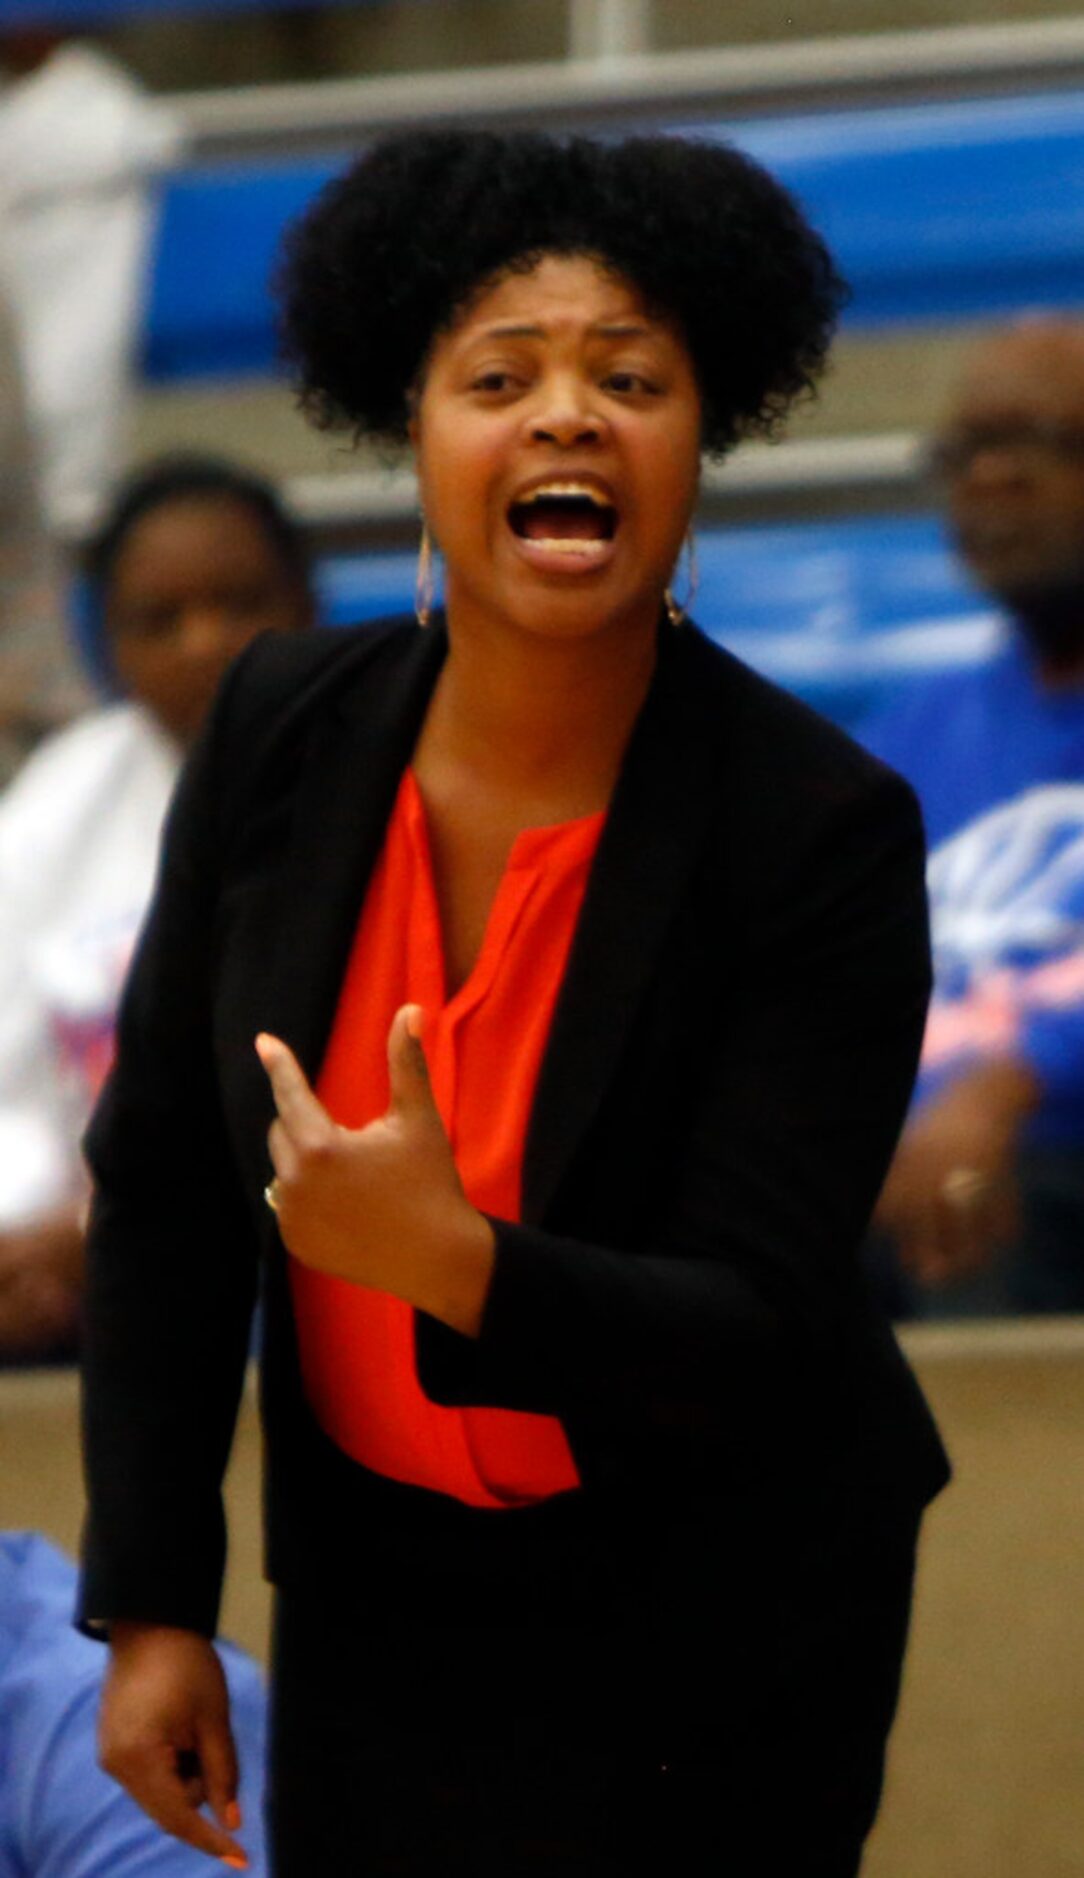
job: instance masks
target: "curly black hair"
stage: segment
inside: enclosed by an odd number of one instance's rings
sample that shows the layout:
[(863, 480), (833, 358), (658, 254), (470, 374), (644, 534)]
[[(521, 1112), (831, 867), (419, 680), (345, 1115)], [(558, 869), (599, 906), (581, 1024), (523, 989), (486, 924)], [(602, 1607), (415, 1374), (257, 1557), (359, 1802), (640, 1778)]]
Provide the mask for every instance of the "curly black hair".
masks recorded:
[(303, 407), (319, 426), (401, 441), (408, 425), (412, 392), (435, 336), (490, 283), (551, 253), (589, 255), (632, 283), (654, 310), (676, 321), (691, 354), (702, 399), (704, 448), (720, 455), (746, 434), (772, 434), (795, 399), (811, 392), (847, 291), (825, 246), (784, 188), (756, 163), (724, 143), (651, 135), (616, 143), (530, 132), (450, 131), (399, 132), (379, 139), (340, 177), (327, 186), (287, 235), (278, 277), (283, 346)]

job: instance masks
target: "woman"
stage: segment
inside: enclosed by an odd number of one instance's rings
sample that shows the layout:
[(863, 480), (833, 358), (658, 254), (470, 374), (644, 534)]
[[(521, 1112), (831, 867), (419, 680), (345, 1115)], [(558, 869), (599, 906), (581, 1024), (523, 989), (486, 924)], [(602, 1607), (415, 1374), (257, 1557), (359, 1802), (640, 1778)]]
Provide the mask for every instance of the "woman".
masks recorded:
[(193, 740), (229, 662), (259, 634), (308, 626), (313, 611), (304, 540), (268, 484), (227, 461), (187, 453), (145, 464), (124, 483), (85, 557), (88, 639), (94, 663), (124, 699), (87, 713), (41, 745), (0, 800), (0, 1362), (71, 1361), (79, 1338), (87, 1185), (78, 1143), (111, 1059), (117, 1002), (154, 881), (161, 827), (185, 749)]
[(279, 1873), (597, 1874), (635, 1870), (854, 1873), (875, 1806), (899, 1671), (919, 1507), (944, 1481), (944, 1456), (912, 1380), (861, 1293), (855, 1254), (908, 1098), (928, 991), (920, 829), (909, 792), (834, 731), (701, 638), (668, 588), (696, 497), (699, 455), (772, 423), (821, 363), (840, 290), (825, 251), (772, 180), (727, 148), (651, 139), (613, 147), (525, 135), (412, 134), (380, 143), (318, 202), (293, 238), (285, 275), (286, 332), (316, 415), (413, 442), (427, 526), (445, 559), (446, 618), (431, 619), (424, 555), (418, 616), (350, 636), (260, 646), (235, 668), (177, 799), (155, 914), (127, 997), (119, 1066), (90, 1134), (98, 1191), (86, 1415), (91, 1504), (83, 1617), (111, 1626), (113, 1663), (103, 1721), (105, 1760), (167, 1828), (227, 1860), (240, 1858), (225, 1700), (211, 1650), (223, 1549), (219, 1496), (262, 1248), (270, 1573), (277, 1598), (272, 1824)]

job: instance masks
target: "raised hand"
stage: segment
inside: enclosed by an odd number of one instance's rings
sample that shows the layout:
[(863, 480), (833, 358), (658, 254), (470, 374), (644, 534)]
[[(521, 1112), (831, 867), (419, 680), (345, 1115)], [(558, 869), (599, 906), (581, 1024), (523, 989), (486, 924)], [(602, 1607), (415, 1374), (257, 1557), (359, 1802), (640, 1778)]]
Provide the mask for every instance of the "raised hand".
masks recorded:
[(284, 1242), (292, 1254), (310, 1268), (398, 1296), (468, 1334), (477, 1334), (494, 1257), (492, 1230), (464, 1193), (432, 1091), (421, 1038), (422, 1014), (418, 1006), (404, 1006), (395, 1014), (388, 1038), (390, 1098), (386, 1115), (357, 1131), (337, 1124), (318, 1099), (288, 1045), (264, 1032), (256, 1040), (257, 1052), (270, 1081), (277, 1111), (267, 1139), (275, 1177), (270, 1193)]

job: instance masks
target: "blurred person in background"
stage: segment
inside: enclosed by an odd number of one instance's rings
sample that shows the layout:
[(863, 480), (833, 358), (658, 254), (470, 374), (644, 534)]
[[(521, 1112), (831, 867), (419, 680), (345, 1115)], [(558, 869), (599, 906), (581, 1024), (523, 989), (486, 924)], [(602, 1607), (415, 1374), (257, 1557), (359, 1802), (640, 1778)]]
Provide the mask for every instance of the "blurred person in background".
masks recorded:
[(113, 58), (93, 44), (45, 26), (0, 24), (0, 289), (6, 294), (20, 342), (30, 423), (41, 470), (45, 511), (51, 527), (83, 526), (99, 508), (123, 461), (133, 368), (155, 212), (154, 182), (181, 152), (181, 131), (174, 114), (147, 95)]
[[(208, 1869), (201, 1855), (164, 1836), (97, 1763), (96, 1718), (104, 1664), (101, 1648), (76, 1632), (71, 1623), (76, 1574), (72, 1563), (45, 1538), (32, 1532), (0, 1532), (0, 1878), (197, 1878)], [(250, 1878), (263, 1878), (267, 1870), (262, 1813), (267, 1700), (262, 1675), (254, 1662), (231, 1645), (218, 1646), (236, 1725), (240, 1797)]]
[(0, 289), (0, 786), (7, 782), (34, 742), (91, 703), (93, 693), (78, 662), (68, 625), (68, 598), (42, 512), (34, 446), (27, 418), (20, 355), (13, 321)]
[(1032, 318), (983, 341), (971, 355), (931, 451), (953, 539), (973, 578), (1002, 606), (1005, 640), (991, 663), (926, 680), (869, 728), (865, 741), (916, 785), (926, 818), (936, 981), (916, 1102), (876, 1215), (888, 1242), (877, 1245), (877, 1271), (899, 1314), (1084, 1311), (1084, 323)]
[(162, 818), (181, 762), (228, 663), (261, 631), (290, 632), (311, 624), (314, 609), (305, 544), (271, 488), (261, 478), (218, 460), (178, 456), (142, 469), (123, 487), (87, 558), (87, 574), (109, 669), (124, 700), (83, 717), (38, 748), (0, 801), (0, 1361), (68, 1357), (75, 1346), (81, 1283), (85, 1182), (77, 1141), (110, 1060), (116, 1001), (152, 884)]

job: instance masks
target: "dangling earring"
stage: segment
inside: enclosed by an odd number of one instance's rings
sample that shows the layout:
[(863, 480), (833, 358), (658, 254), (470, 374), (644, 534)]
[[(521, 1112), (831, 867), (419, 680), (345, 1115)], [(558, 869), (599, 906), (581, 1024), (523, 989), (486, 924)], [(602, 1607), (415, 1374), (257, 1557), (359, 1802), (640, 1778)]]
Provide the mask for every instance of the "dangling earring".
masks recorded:
[(432, 546), (427, 524), (423, 519), (416, 571), (414, 608), (418, 625), (423, 628), (428, 627), (431, 621), (435, 588), (435, 579)]
[(682, 545), (686, 563), (686, 591), (684, 599), (679, 601), (672, 588), (668, 586), (664, 593), (664, 605), (670, 625), (675, 628), (681, 625), (688, 615), (699, 585), (699, 572), (695, 533), (691, 524)]

